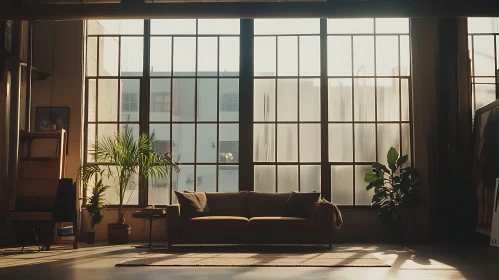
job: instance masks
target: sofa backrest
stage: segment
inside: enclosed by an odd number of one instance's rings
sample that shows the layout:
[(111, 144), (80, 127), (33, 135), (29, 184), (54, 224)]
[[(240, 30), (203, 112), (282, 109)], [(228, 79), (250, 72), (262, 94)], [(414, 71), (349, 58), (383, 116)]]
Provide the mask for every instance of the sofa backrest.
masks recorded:
[(274, 193), (252, 192), (248, 192), (248, 217), (254, 217), (277, 216), (285, 216), (285, 206), (290, 194), (291, 193)]
[(248, 206), (247, 202), (248, 192), (243, 191), (241, 192), (221, 192), (217, 193), (213, 192), (206, 192), (207, 203), (209, 207), (209, 211), (208, 215), (213, 216), (237, 216), (248, 217)]

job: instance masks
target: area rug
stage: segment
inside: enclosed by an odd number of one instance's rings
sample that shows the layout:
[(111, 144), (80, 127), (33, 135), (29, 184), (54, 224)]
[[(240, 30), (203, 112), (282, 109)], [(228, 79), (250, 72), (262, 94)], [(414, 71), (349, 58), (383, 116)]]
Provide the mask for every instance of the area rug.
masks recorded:
[(283, 253), (279, 254), (265, 253), (163, 253), (145, 253), (133, 258), (128, 259), (116, 265), (120, 267), (143, 266), (205, 266), (246, 267), (251, 266), (260, 267), (391, 267), (381, 260), (369, 253), (364, 251), (344, 251), (342, 252), (330, 252), (295, 254)]

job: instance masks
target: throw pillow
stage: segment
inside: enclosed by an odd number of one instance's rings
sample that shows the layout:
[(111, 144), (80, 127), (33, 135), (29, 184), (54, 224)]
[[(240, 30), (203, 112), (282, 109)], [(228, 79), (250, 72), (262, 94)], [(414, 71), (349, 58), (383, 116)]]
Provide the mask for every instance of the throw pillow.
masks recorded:
[(314, 192), (308, 193), (292, 192), (289, 197), (286, 203), (285, 208), (285, 212), (287, 216), (294, 217), (308, 218), (312, 216), (314, 203), (315, 203), (319, 200), (321, 193)]
[(178, 201), (181, 206), (181, 216), (189, 218), (203, 216), (209, 212), (209, 207), (207, 201), (206, 194), (203, 192), (181, 192), (175, 191)]

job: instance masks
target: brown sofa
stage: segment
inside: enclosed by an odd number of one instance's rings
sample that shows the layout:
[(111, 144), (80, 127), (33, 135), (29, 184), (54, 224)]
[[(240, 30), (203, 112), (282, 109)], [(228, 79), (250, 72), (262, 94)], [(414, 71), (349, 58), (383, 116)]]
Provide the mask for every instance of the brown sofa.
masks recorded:
[(238, 192), (240, 193), (206, 193), (206, 199), (209, 206), (209, 214), (193, 218), (182, 215), (181, 205), (173, 205), (167, 206), (167, 238), (169, 246), (180, 244), (327, 244), (331, 247), (334, 224), (333, 218), (335, 207), (327, 203), (317, 203), (312, 207), (310, 216), (305, 218), (299, 217), (290, 217), (285, 215), (285, 206), (290, 194), (283, 193)]

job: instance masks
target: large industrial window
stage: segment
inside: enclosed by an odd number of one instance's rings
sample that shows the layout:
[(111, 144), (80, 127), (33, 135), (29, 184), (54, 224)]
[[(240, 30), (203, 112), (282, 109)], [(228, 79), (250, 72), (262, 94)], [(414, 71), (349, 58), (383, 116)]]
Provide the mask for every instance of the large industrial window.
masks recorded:
[[(150, 180), (145, 192), (138, 192), (136, 179), (129, 188), (129, 204), (160, 205), (175, 203), (174, 190), (218, 191), (225, 192), (252, 190), (267, 192), (316, 191), (340, 205), (368, 205), (370, 201), (363, 182), (363, 175), (374, 161), (383, 161), (390, 146), (396, 147), (404, 154), (411, 154), (410, 96), (410, 66), (409, 19), (401, 19), (181, 19), (175, 20), (148, 20), (88, 21), (87, 60), (86, 161), (92, 160), (88, 155), (90, 145), (103, 135), (110, 135), (128, 126), (138, 132), (154, 133), (156, 139), (153, 148), (160, 152), (170, 151), (181, 164), (181, 171), (162, 181)], [(251, 132), (254, 139), (238, 138), (247, 131)], [(110, 191), (107, 198), (112, 204), (118, 202)]]
[(498, 56), (499, 48), (499, 18), (468, 18), (468, 26), (469, 38), (468, 43), (471, 62), (472, 95), (473, 113), (477, 109), (497, 99), (499, 95), (498, 90), (499, 78), (499, 60)]

